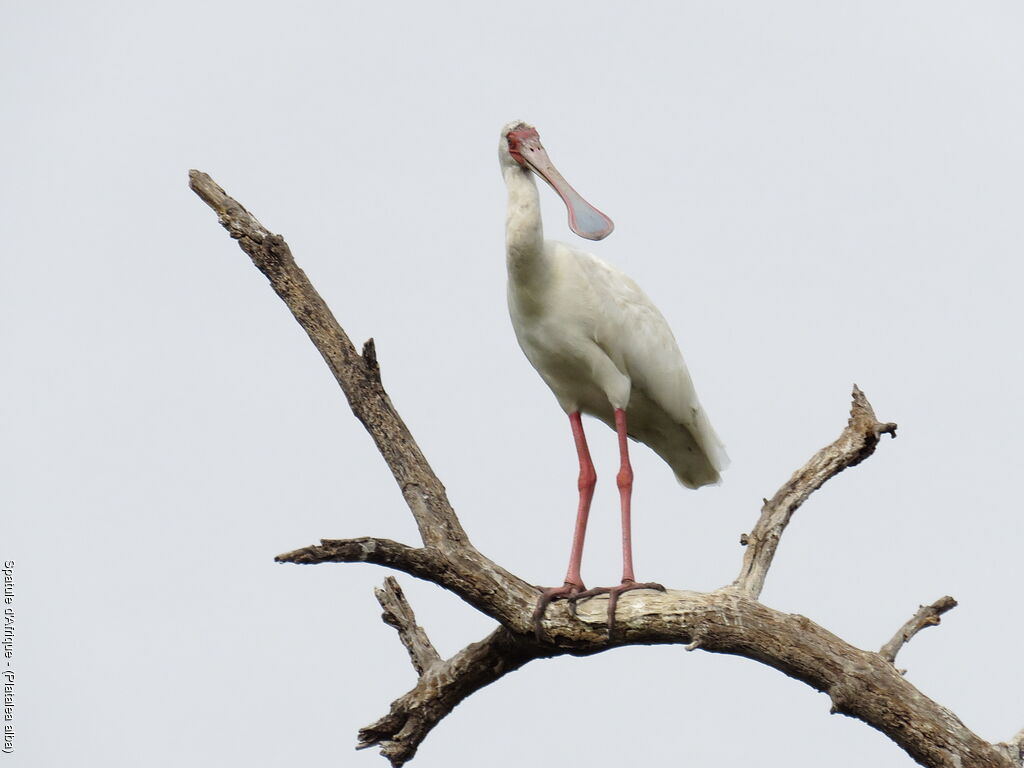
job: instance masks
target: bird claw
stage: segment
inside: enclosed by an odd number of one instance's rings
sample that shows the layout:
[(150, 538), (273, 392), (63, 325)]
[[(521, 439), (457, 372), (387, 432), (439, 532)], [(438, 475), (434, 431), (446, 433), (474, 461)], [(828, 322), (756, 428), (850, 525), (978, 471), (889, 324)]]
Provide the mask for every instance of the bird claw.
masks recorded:
[(570, 610), (575, 618), (576, 612), (576, 599), (585, 589), (584, 585), (565, 582), (563, 586), (543, 589), (532, 616), (535, 637), (540, 642), (544, 641), (542, 623), (547, 606), (555, 600), (564, 599), (568, 600), (570, 604)]
[(568, 602), (571, 613), (575, 617), (577, 613), (577, 604), (581, 600), (604, 594), (609, 595), (607, 624), (609, 639), (615, 630), (615, 613), (619, 596), (625, 592), (643, 589), (649, 589), (663, 592), (667, 589), (660, 583), (649, 582), (643, 583), (627, 580), (616, 586), (586, 589), (582, 584), (578, 585), (566, 582), (563, 586), (543, 589), (532, 616), (535, 637), (540, 642), (544, 642), (542, 623), (547, 606), (552, 602), (563, 599)]
[(599, 587), (579, 592), (567, 598), (575, 605), (577, 601), (603, 594), (608, 594), (609, 598), (608, 605), (608, 634), (610, 639), (615, 628), (615, 613), (619, 596), (625, 592), (642, 589), (649, 589), (663, 592), (667, 589), (661, 584), (652, 582), (640, 583), (630, 580), (626, 580), (619, 585), (611, 587)]

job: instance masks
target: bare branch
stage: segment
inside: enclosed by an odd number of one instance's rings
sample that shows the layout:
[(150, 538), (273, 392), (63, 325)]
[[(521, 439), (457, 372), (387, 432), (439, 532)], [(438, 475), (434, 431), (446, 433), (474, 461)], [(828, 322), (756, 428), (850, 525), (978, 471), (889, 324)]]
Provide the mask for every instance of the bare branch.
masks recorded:
[(913, 636), (926, 627), (941, 624), (940, 616), (958, 605), (956, 600), (950, 596), (945, 596), (927, 606), (920, 606), (918, 610), (879, 651), (880, 655), (891, 663), (895, 663), (895, 658), (899, 651)]
[(336, 540), (323, 539), (321, 543), (278, 555), (275, 561), (305, 564), (369, 562), (396, 569), (436, 584), (448, 590), (517, 633), (532, 632), (531, 612), (536, 601), (539, 590), (505, 570), (467, 544), (464, 548), (456, 551), (442, 552), (431, 547), (415, 548), (386, 539), (370, 537)]
[(393, 568), (427, 580), (434, 580), (434, 576), (443, 566), (441, 558), (431, 550), (424, 548), (416, 548), (387, 539), (370, 537), (340, 540), (322, 540), (319, 545), (313, 545), (276, 556), (275, 562), (302, 564), (316, 564), (330, 562), (342, 562), (346, 563), (365, 562)]
[(870, 404), (861, 390), (855, 385), (853, 389), (853, 401), (847, 426), (836, 441), (817, 452), (770, 500), (766, 500), (757, 523), (752, 532), (741, 539), (746, 545), (741, 571), (734, 585), (749, 596), (756, 598), (760, 595), (780, 539), (793, 514), (814, 491), (840, 472), (861, 462), (873, 453), (882, 434), (896, 435), (897, 424), (878, 422)]
[(469, 645), (449, 660), (434, 664), (422, 674), (416, 686), (393, 703), (388, 714), (360, 731), (357, 750), (377, 745), (395, 768), (402, 765), (414, 756), (419, 746), (435, 725), (466, 697), (526, 663), (547, 654), (538, 646), (525, 643), (500, 626), (482, 641)]
[(218, 214), (219, 221), (270, 282), (271, 286), (289, 308), (327, 363), (346, 396), (353, 412), (369, 432), (389, 467), (415, 518), (424, 544), (443, 549), (459, 546), (469, 541), (450, 505), (444, 489), (381, 386), (375, 351), (372, 346), (361, 356), (305, 274), (296, 264), (284, 239), (268, 230), (240, 204), (229, 196), (207, 174), (194, 170), (189, 172), (191, 189)]
[(374, 590), (377, 598), (384, 612), (382, 616), (383, 621), (397, 630), (399, 637), (409, 654), (413, 665), (420, 677), (436, 663), (440, 661), (440, 657), (422, 627), (416, 624), (415, 615), (396, 579), (388, 575), (383, 586)]

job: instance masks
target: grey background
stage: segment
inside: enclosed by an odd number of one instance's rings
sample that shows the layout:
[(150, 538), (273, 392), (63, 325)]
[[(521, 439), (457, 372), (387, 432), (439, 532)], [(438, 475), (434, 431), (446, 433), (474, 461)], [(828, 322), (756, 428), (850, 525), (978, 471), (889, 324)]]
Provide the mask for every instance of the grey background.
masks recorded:
[[(375, 566), (275, 566), (273, 555), (327, 537), (379, 535), (414, 543), (416, 531), (388, 472), (301, 329), (185, 182), (189, 167), (205, 170), (287, 241), (355, 341), (375, 336), (386, 387), (440, 476), (477, 546), (535, 584), (557, 584), (564, 572), (575, 505), (575, 459), (566, 418), (518, 349), (504, 308), (504, 193), (495, 157), (499, 127), (513, 118), (536, 124), (554, 161), (578, 189), (617, 222), (615, 235), (588, 248), (632, 274), (668, 316), (733, 464), (722, 487), (689, 493), (648, 450), (634, 450), (637, 576), (681, 588), (708, 590), (732, 580), (761, 501), (842, 428), (853, 381), (901, 432), (866, 464), (835, 479), (796, 515), (762, 597), (769, 606), (806, 615), (860, 647), (878, 648), (919, 605), (950, 592), (962, 605), (900, 655), (912, 681), (989, 740), (1007, 739), (1024, 724), (1020, 638), (1021, 315), (1024, 11), (1016, 2), (715, 3), (628, 4), (589, 1), (556, 3), (5, 3), (0, 39), (2, 455), (2, 553), (17, 562), (17, 754), (0, 762), (22, 766), (266, 766), (294, 764), (385, 766), (375, 751), (352, 752), (356, 733), (413, 684), (413, 670), (371, 595), (386, 573)], [(674, 648), (629, 648), (589, 659), (535, 663), (466, 701), (429, 737), (414, 765), (624, 764), (906, 766), (910, 758), (864, 724), (828, 714), (828, 698), (759, 664)], [(599, 482), (583, 574), (590, 583), (613, 583), (619, 574), (613, 433), (588, 421)], [(492, 622), (433, 586), (401, 576), (421, 622), (446, 656), (489, 631)], [(570, 238), (557, 197), (542, 189), (548, 237)]]

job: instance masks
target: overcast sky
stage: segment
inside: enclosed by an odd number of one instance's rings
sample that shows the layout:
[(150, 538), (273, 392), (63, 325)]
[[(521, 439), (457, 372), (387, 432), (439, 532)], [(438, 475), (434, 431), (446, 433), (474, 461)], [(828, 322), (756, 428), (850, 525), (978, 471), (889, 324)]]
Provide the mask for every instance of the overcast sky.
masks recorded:
[[(794, 517), (762, 596), (768, 606), (805, 615), (861, 648), (878, 648), (919, 605), (951, 593), (961, 605), (900, 654), (910, 679), (988, 740), (1005, 740), (1024, 725), (1021, 594), (1022, 279), (1024, 188), (1024, 6), (1015, 2), (480, 3), (179, 2), (5, 2), (0, 33), (0, 247), (2, 552), (16, 563), (16, 752), (10, 766), (386, 766), (375, 750), (353, 752), (356, 734), (414, 684), (413, 668), (371, 594), (387, 573), (377, 566), (276, 566), (272, 556), (326, 538), (378, 535), (416, 543), (415, 526), (385, 466), (302, 330), (186, 182), (189, 167), (204, 170), (287, 242), (355, 342), (374, 336), (387, 390), (444, 483), (468, 532), (480, 550), (534, 584), (561, 582), (575, 511), (576, 459), (566, 418), (517, 347), (505, 309), (504, 190), (495, 155), (500, 126), (515, 118), (535, 123), (553, 160), (579, 191), (616, 221), (615, 235), (587, 248), (633, 275), (672, 324), (705, 405), (733, 460), (722, 487), (688, 492), (645, 447), (634, 449), (637, 578), (708, 591), (733, 580), (761, 501), (844, 426), (853, 382), (900, 431), (865, 464), (833, 480)], [(910, 758), (865, 724), (830, 714), (828, 697), (749, 660), (660, 646), (534, 663), (468, 699), (428, 737), (413, 766), (528, 765), (909, 766)], [(582, 575), (591, 584), (619, 579), (615, 438), (602, 424), (586, 422), (599, 480)], [(399, 575), (421, 623), (445, 656), (484, 636), (494, 623), (436, 587)], [(558, 199), (543, 187), (547, 236), (571, 239)]]

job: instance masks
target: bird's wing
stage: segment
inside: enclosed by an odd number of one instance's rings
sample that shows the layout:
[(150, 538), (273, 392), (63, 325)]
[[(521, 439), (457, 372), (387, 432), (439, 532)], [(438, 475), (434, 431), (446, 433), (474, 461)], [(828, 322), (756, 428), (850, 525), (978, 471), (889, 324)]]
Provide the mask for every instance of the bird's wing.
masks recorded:
[[(660, 311), (632, 279), (613, 267), (588, 254), (582, 254), (589, 257), (582, 266), (587, 273), (596, 295), (603, 297), (600, 318), (595, 329), (598, 343), (620, 368), (630, 377), (633, 389), (643, 394), (649, 405), (643, 411), (648, 419), (662, 418), (657, 411), (689, 432), (715, 470), (723, 470), (728, 463), (724, 448), (699, 401), (690, 375), (671, 329)], [(661, 430), (665, 425), (651, 424), (650, 429)], [(643, 431), (647, 425), (636, 423), (637, 432)], [(637, 434), (642, 441), (653, 444)]]

